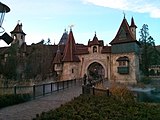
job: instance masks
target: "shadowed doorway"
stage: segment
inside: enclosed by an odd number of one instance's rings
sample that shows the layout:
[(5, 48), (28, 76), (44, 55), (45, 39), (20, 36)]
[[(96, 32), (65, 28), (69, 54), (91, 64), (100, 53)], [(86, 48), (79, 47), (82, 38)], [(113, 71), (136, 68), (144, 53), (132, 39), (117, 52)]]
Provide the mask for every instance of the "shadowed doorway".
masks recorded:
[(90, 64), (87, 70), (88, 77), (91, 79), (97, 80), (103, 78), (104, 78), (105, 74), (104, 68), (103, 67), (100, 63), (96, 62), (94, 62)]

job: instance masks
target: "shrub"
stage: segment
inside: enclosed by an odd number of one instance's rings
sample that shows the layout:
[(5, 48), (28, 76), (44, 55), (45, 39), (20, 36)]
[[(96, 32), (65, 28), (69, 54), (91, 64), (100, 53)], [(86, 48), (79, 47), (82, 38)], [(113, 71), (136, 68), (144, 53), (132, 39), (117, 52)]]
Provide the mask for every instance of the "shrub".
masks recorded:
[(54, 110), (49, 110), (51, 111), (40, 113), (42, 114), (35, 116), (37, 117), (32, 119), (37, 120), (146, 120), (144, 119), (149, 120), (147, 119), (154, 120), (159, 120), (160, 118), (160, 105), (156, 104), (158, 105), (147, 104), (134, 102), (123, 102), (122, 100), (116, 99), (112, 96), (108, 97), (104, 96), (83, 95), (82, 95), (69, 102)]
[(150, 84), (152, 79), (149, 77), (145, 76), (141, 78), (141, 82), (145, 84)]
[(0, 95), (0, 108), (7, 107), (8, 106), (17, 104), (25, 102), (30, 100), (31, 98), (30, 94), (19, 94), (15, 95), (13, 94), (9, 94), (7, 95)]
[(125, 102), (134, 102), (134, 96), (132, 92), (125, 86), (123, 85), (119, 85), (113, 84), (115, 85), (111, 86), (110, 91), (112, 95), (116, 98)]

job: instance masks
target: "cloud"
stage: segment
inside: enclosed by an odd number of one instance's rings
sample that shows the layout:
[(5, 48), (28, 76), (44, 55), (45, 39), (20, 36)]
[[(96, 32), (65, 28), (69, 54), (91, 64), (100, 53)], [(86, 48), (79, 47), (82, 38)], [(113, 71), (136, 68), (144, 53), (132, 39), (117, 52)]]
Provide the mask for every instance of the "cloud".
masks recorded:
[(142, 13), (147, 13), (151, 16), (149, 17), (156, 18), (160, 18), (160, 1), (158, 0), (153, 0), (155, 1), (151, 0), (83, 0), (83, 3), (87, 4), (88, 3), (89, 3), (100, 6), (111, 8), (122, 10), (135, 12)]

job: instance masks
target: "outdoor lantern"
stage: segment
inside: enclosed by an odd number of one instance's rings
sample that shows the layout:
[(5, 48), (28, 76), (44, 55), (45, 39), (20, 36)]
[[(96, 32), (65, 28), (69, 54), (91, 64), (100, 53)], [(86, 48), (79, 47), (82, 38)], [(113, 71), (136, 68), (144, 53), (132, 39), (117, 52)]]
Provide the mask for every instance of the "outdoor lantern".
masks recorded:
[(10, 10), (10, 8), (4, 4), (0, 2), (0, 27), (1, 29), (2, 27), (3, 31), (0, 31), (0, 33), (3, 33), (4, 32), (4, 28), (3, 29), (2, 25), (4, 19), (5, 13), (9, 12)]
[[(2, 33), (6, 30), (2, 27), (2, 25), (4, 18), (6, 12), (7, 14), (10, 10), (10, 8), (6, 5), (0, 2), (0, 29), (3, 31), (0, 31), (0, 33)], [(9, 44), (14, 40), (5, 32), (1, 37), (0, 35), (0, 39), (2, 39), (8, 44)]]

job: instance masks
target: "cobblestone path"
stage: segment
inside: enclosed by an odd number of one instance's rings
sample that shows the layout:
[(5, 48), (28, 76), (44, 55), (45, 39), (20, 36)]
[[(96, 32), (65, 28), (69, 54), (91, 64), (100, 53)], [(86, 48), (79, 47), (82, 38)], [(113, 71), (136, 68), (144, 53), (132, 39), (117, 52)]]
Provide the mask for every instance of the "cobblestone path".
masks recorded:
[(50, 95), (44, 97), (38, 98), (34, 100), (20, 104), (0, 109), (0, 120), (31, 120), (36, 117), (36, 113), (37, 114), (48, 111), (52, 109), (54, 109), (60, 107), (60, 105), (65, 103), (71, 100), (75, 97), (79, 96), (82, 92), (81, 84), (79, 83), (75, 86), (73, 86), (64, 90), (64, 91), (55, 92)]

